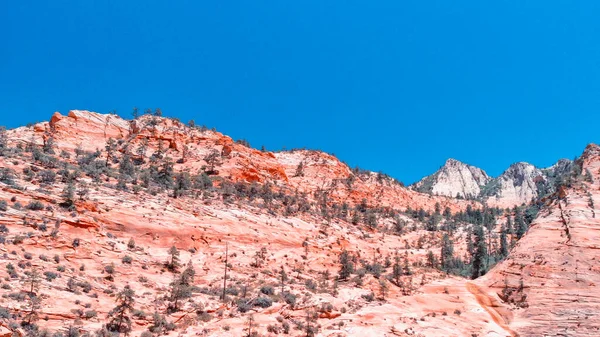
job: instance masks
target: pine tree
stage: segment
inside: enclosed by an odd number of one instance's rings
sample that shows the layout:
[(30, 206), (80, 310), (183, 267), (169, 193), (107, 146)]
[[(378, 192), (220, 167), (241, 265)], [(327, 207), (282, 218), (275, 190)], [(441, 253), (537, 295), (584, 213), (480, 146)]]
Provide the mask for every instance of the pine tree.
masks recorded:
[(381, 295), (381, 299), (385, 301), (388, 291), (388, 285), (385, 279), (384, 280), (383, 278), (379, 280), (380, 291)]
[(170, 158), (166, 157), (158, 171), (157, 176), (157, 183), (166, 188), (172, 188), (174, 181), (174, 174), (173, 163)]
[(359, 212), (355, 210), (352, 215), (351, 223), (354, 225), (359, 225), (357, 224), (361, 221), (360, 220)]
[(35, 268), (30, 271), (26, 273), (26, 277), (24, 281), (24, 287), (27, 294), (28, 299), (29, 303), (29, 308), (26, 314), (25, 320), (28, 325), (31, 325), (34, 321), (38, 319), (38, 312), (41, 307), (41, 298), (38, 294), (39, 288), (41, 283), (40, 274)]
[(119, 163), (119, 172), (121, 176), (125, 176), (126, 178), (133, 177), (135, 172), (135, 168), (132, 162), (130, 154), (126, 152), (122, 157)]
[(178, 250), (175, 246), (173, 246), (169, 249), (168, 253), (170, 257), (166, 264), (167, 269), (172, 272), (177, 272), (178, 268), (180, 267), (179, 256), (180, 254)]
[(397, 250), (395, 253), (393, 266), (392, 267), (392, 278), (395, 284), (395, 285), (400, 286), (401, 282), (401, 277), (403, 273), (401, 264), (400, 259), (400, 257)]
[(408, 253), (409, 252), (405, 251), (403, 265), (403, 274), (406, 275), (411, 275), (412, 273), (411, 269), (410, 269), (408, 257)]
[(4, 156), (6, 153), (8, 149), (8, 138), (6, 133), (6, 129), (4, 126), (0, 126), (0, 156)]
[(474, 231), (474, 253), (472, 257), (472, 279), (475, 279), (485, 274), (486, 270), (486, 266), (485, 263), (487, 259), (488, 255), (484, 231), (482, 226), (476, 224)]
[(504, 226), (501, 228), (500, 241), (500, 246), (499, 255), (503, 258), (507, 256), (508, 254), (508, 248), (507, 235), (507, 231), (505, 227)]
[(514, 230), (512, 218), (509, 214), (507, 217), (506, 228), (507, 235), (508, 234), (514, 234)]
[(394, 232), (401, 235), (402, 234), (403, 234), (405, 226), (406, 226), (406, 222), (403, 220), (397, 215), (394, 218), (394, 223), (393, 221), (394, 228)]
[(344, 249), (341, 254), (340, 257), (340, 264), (341, 266), (338, 275), (338, 279), (343, 280), (344, 280), (348, 279), (350, 275), (354, 272), (354, 265), (351, 258), (349, 252)]
[(280, 275), (279, 280), (280, 278), (281, 288), (281, 294), (284, 294), (285, 281), (286, 282), (288, 281), (288, 277), (283, 266), (281, 266)]
[(108, 313), (109, 320), (107, 327), (108, 330), (113, 332), (124, 333), (126, 337), (132, 329), (132, 321), (130, 315), (134, 311), (135, 295), (134, 291), (130, 287), (128, 284), (117, 294), (116, 301), (117, 305)]
[(448, 234), (444, 234), (442, 238), (442, 245), (440, 254), (441, 266), (444, 271), (448, 272), (453, 266), (454, 256), (453, 257), (454, 251), (453, 241), (449, 238)]
[(189, 298), (192, 296), (193, 284), (193, 280), (195, 275), (195, 271), (190, 263), (186, 269), (171, 282), (170, 287), (170, 292), (168, 298), (169, 302), (168, 311), (170, 313), (179, 311), (181, 307), (181, 301)]
[(63, 197), (63, 202), (60, 204), (64, 207), (71, 207), (75, 202), (75, 188), (74, 184), (71, 182), (66, 185), (61, 194), (62, 199)]
[(527, 229), (527, 225), (520, 210), (518, 210), (515, 216), (515, 224), (516, 228), (515, 232), (517, 239), (519, 239), (526, 233)]
[(429, 250), (427, 254), (427, 263), (430, 268), (435, 268), (437, 265), (437, 259), (431, 250)]
[(296, 169), (296, 171), (294, 177), (300, 177), (304, 176), (304, 166), (302, 160), (298, 165)]
[(138, 158), (136, 158), (136, 165), (143, 164), (145, 161), (146, 153), (148, 146), (148, 141), (145, 137), (140, 143), (140, 144), (136, 150), (135, 153)]
[(109, 138), (105, 146), (106, 154), (107, 152), (106, 159), (106, 166), (110, 166), (110, 163), (113, 157), (114, 153), (117, 149), (117, 144), (116, 142), (113, 138)]

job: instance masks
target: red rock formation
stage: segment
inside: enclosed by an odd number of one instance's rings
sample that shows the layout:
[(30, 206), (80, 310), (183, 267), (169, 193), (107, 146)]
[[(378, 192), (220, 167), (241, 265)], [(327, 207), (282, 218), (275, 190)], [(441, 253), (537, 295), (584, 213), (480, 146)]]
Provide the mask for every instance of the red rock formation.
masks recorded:
[[(473, 282), (424, 266), (429, 249), (438, 255), (440, 234), (428, 232), (403, 214), (402, 219), (417, 229), (396, 235), (351, 224), (339, 219), (327, 219), (314, 212), (282, 216), (271, 212), (256, 202), (226, 202), (215, 196), (172, 198), (166, 194), (143, 190), (136, 193), (116, 190), (114, 177), (94, 183), (88, 176), (78, 177), (90, 187), (84, 200), (76, 200), (71, 209), (63, 208), (65, 181), (41, 187), (38, 178), (28, 179), (24, 169), (44, 170), (27, 151), (0, 158), (0, 167), (14, 170), (16, 187), (0, 182), (0, 200), (7, 202), (7, 211), (0, 211), (0, 224), (6, 225), (5, 244), (0, 244), (2, 266), (13, 265), (20, 277), (32, 267), (61, 274), (53, 281), (44, 276), (40, 289), (42, 300), (39, 325), (54, 331), (72, 325), (89, 334), (101, 327), (114, 303), (114, 292), (129, 284), (137, 293), (135, 308), (149, 313), (158, 308), (164, 313), (170, 285), (175, 275), (165, 269), (169, 247), (177, 246), (183, 264), (191, 262), (196, 272), (194, 285), (204, 291), (195, 293), (183, 311), (167, 315), (168, 321), (177, 321), (178, 327), (172, 335), (244, 336), (249, 315), (240, 313), (233, 301), (224, 305), (215, 294), (223, 284), (225, 244), (229, 249), (228, 283), (241, 293), (242, 286), (249, 285), (248, 301), (260, 295), (259, 288), (272, 285), (280, 296), (279, 272), (283, 266), (288, 278), (283, 291), (297, 294), (295, 307), (281, 300), (267, 309), (251, 307), (257, 330), (267, 335), (267, 326), (282, 326), (278, 320), (292, 324), (306, 320), (306, 311), (315, 310), (321, 328), (318, 336), (531, 336), (556, 335), (597, 336), (599, 303), (596, 288), (600, 274), (595, 265), (600, 239), (594, 205), (600, 203), (600, 149), (590, 145), (582, 157), (583, 169), (591, 172), (594, 183), (579, 180), (553, 198), (547, 199), (547, 206), (508, 258), (487, 275)], [(212, 150), (218, 153), (218, 179), (272, 184), (275, 190), (304, 193), (313, 201), (326, 194), (330, 202), (357, 204), (364, 200), (370, 206), (394, 209), (433, 209), (437, 203), (454, 211), (479, 203), (417, 193), (390, 179), (371, 172), (354, 172), (335, 157), (318, 151), (261, 152), (238, 143), (220, 133), (189, 128), (177, 121), (145, 115), (132, 123), (113, 116), (73, 110), (66, 117), (55, 113), (50, 122), (8, 131), (10, 145), (40, 144), (52, 136), (58, 149), (72, 154), (63, 161), (76, 164), (73, 153), (78, 147), (86, 151), (103, 150), (109, 138), (122, 141), (117, 150), (135, 152), (145, 141), (148, 145), (143, 160), (160, 150), (175, 161), (187, 157), (174, 166), (176, 171), (200, 172)], [(409, 260), (413, 274), (402, 276), (400, 285), (371, 275), (347, 281), (333, 282), (339, 268), (338, 256), (344, 248), (362, 260), (383, 262), (398, 251)], [(28, 306), (8, 294), (21, 290), (22, 282), (9, 276), (6, 269), (0, 267), (2, 305), (21, 315)], [(91, 292), (68, 292), (67, 281), (88, 282)], [(151, 323), (150, 315), (134, 320), (134, 335), (140, 335)], [(455, 232), (457, 254), (466, 255), (464, 227)], [(96, 310), (98, 317), (82, 318), (72, 309)], [(22, 207), (35, 199), (46, 207), (36, 211)], [(255, 256), (264, 247), (267, 251), (257, 268)], [(106, 266), (114, 264), (114, 282), (107, 277)], [(422, 248), (416, 246), (420, 238), (425, 238)], [(134, 248), (128, 245), (130, 238), (135, 240)], [(387, 219), (379, 227), (391, 226)], [(331, 304), (332, 310), (318, 310)], [(291, 336), (302, 333), (292, 329)]]

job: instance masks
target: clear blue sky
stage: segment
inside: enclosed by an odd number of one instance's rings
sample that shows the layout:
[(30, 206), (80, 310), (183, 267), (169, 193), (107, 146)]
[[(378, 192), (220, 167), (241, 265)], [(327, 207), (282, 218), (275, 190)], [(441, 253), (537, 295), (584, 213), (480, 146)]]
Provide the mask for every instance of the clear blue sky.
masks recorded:
[(600, 142), (600, 2), (594, 1), (303, 1), (47, 1), (5, 1), (0, 7), (0, 47), (0, 124), (12, 127), (49, 118), (53, 112), (81, 108), (105, 113), (113, 109), (128, 118), (133, 105), (142, 109), (159, 107), (168, 115), (214, 127), (236, 139), (245, 138), (255, 147), (263, 145), (270, 149), (306, 147), (332, 152), (351, 165), (382, 171), (408, 183), (436, 170), (449, 156), (481, 167), (495, 176), (516, 160), (546, 167), (562, 157), (572, 158), (581, 153), (588, 142)]

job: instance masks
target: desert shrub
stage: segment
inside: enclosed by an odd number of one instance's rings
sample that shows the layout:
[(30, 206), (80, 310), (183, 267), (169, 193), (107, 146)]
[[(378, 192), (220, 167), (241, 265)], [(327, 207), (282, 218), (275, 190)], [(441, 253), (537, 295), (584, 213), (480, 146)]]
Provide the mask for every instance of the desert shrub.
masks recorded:
[(274, 294), (274, 290), (272, 286), (264, 286), (260, 288), (260, 292), (263, 294), (268, 295), (272, 295)]
[(297, 298), (297, 296), (289, 292), (285, 292), (283, 296), (285, 302), (289, 305), (293, 307), (295, 306)]
[(242, 314), (243, 313), (247, 312), (252, 309), (252, 307), (250, 303), (245, 299), (238, 299), (237, 302), (238, 312), (239, 310)]
[(49, 271), (45, 271), (47, 272), (44, 272), (44, 276), (45, 276), (47, 280), (51, 282), (59, 276), (57, 273)]
[(26, 207), (27, 209), (35, 211), (43, 210), (45, 208), (43, 203), (37, 200), (32, 200)]
[(6, 168), (0, 168), (0, 182), (11, 186), (15, 184), (14, 180), (15, 178), (15, 174), (13, 170)]
[(97, 313), (95, 310), (89, 310), (85, 312), (83, 316), (85, 319), (89, 319), (97, 317), (98, 314)]
[(361, 298), (365, 299), (368, 302), (372, 302), (374, 300), (375, 296), (373, 292), (372, 292), (368, 294), (361, 295)]
[(261, 297), (256, 298), (255, 302), (254, 300), (254, 305), (258, 307), (265, 308), (267, 308), (271, 306), (272, 305), (272, 301), (270, 298), (261, 296)]
[(40, 182), (40, 183), (48, 185), (53, 184), (55, 183), (56, 179), (56, 174), (54, 171), (50, 170), (43, 170), (39, 172), (38, 172), (37, 176)]

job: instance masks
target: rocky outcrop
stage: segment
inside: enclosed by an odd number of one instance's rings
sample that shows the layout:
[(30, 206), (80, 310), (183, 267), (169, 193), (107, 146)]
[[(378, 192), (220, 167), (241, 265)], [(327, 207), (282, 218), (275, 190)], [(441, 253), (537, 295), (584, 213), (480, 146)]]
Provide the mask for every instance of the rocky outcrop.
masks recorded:
[(466, 164), (454, 159), (448, 159), (444, 165), (434, 174), (426, 177), (413, 185), (413, 189), (421, 192), (452, 197), (474, 198), (480, 195), (481, 188), (487, 184), (491, 179), (482, 169)]
[(562, 159), (552, 166), (544, 169), (539, 169), (529, 163), (521, 162), (513, 164), (499, 176), (495, 178), (490, 177), (481, 169), (463, 163), (450, 158), (437, 172), (424, 178), (410, 187), (414, 190), (425, 193), (480, 200), (494, 206), (503, 207), (511, 207), (516, 205), (527, 204), (537, 197), (553, 193), (555, 189), (565, 177), (571, 174), (572, 160)]
[(485, 187), (482, 197), (487, 197), (492, 204), (505, 206), (516, 205), (529, 202), (538, 196), (538, 189), (546, 183), (546, 178), (542, 171), (531, 164), (520, 162), (511, 165), (507, 170)]
[(589, 170), (593, 175), (592, 180), (579, 178), (573, 183), (573, 187), (565, 191), (559, 199), (555, 199), (547, 204), (524, 237), (520, 240), (512, 251), (508, 259), (496, 266), (490, 273), (478, 280), (479, 284), (485, 284), (513, 308), (514, 318), (510, 325), (514, 329), (522, 336), (595, 336), (600, 334), (600, 319), (597, 314), (600, 307), (600, 270), (597, 266), (600, 256), (600, 217), (596, 216), (595, 206), (600, 203), (598, 176), (600, 165), (600, 158), (596, 152), (598, 147), (593, 145), (583, 154), (583, 170)]
[[(600, 221), (594, 206), (600, 203), (600, 147), (590, 144), (576, 165), (566, 160), (544, 170), (519, 162), (493, 181), (482, 171), (450, 159), (436, 179), (438, 193), (458, 190), (466, 196), (477, 190), (491, 199), (519, 201), (540, 193), (539, 186), (550, 186), (554, 180), (569, 176), (570, 181), (545, 200), (545, 207), (506, 260), (476, 281), (450, 275), (431, 266), (439, 255), (442, 231), (430, 231), (414, 217), (396, 211), (407, 207), (431, 209), (437, 204), (454, 212), (468, 207), (483, 207), (482, 203), (416, 192), (384, 174), (352, 169), (334, 156), (318, 151), (300, 150), (274, 153), (255, 150), (215, 131), (187, 126), (176, 120), (144, 115), (131, 123), (117, 117), (74, 110), (67, 115), (54, 114), (52, 121), (7, 131), (11, 151), (0, 159), (4, 176), (0, 184), (0, 238), (0, 263), (2, 305), (16, 318), (30, 308), (19, 293), (28, 272), (34, 267), (41, 275), (38, 294), (42, 300), (37, 325), (53, 332), (72, 325), (87, 335), (101, 329), (115, 304), (116, 292), (129, 284), (136, 292), (135, 309), (148, 313), (158, 311), (177, 326), (171, 334), (183, 335), (240, 336), (248, 334), (248, 322), (252, 316), (255, 331), (265, 335), (281, 330), (282, 323), (305, 322), (309, 314), (321, 328), (317, 336), (545, 336), (550, 335), (599, 336), (600, 285)], [(151, 164), (151, 157), (173, 159), (173, 172), (204, 172), (212, 154), (215, 167), (210, 177), (217, 188), (200, 191), (195, 189), (179, 196), (169, 189), (139, 188), (130, 180), (123, 189), (118, 186), (119, 161), (107, 158), (105, 147), (110, 138), (116, 140), (115, 159), (123, 159), (124, 154), (137, 155), (140, 177)], [(174, 280), (182, 274), (168, 272), (165, 263), (173, 258), (168, 252), (174, 245), (179, 251), (180, 272), (188, 263), (195, 269), (194, 291), (175, 314), (168, 309), (166, 303)], [(353, 224), (350, 216), (332, 216), (333, 206), (364, 204), (371, 210), (378, 208), (377, 228), (368, 227), (362, 219)], [(74, 154), (77, 148), (86, 151), (100, 150), (99, 166), (108, 165), (109, 173), (95, 182)], [(30, 143), (40, 145), (51, 137), (55, 141), (54, 156), (62, 163), (53, 168), (36, 159)], [(450, 233), (456, 256), (467, 256), (469, 224), (459, 221)], [(350, 251), (358, 271), (348, 280), (337, 280), (341, 251)], [(140, 335), (152, 322), (151, 315), (135, 314), (132, 335)], [(311, 208), (304, 212), (286, 212), (286, 204), (297, 202), (296, 196), (303, 196)], [(270, 185), (273, 193), (288, 196), (272, 200), (270, 206), (255, 189)], [(396, 254), (410, 271), (390, 281)], [(65, 204), (69, 179), (75, 179), (77, 196), (72, 205)], [(57, 177), (53, 183), (41, 184), (37, 172), (53, 169)], [(219, 299), (226, 269), (229, 301), (225, 304)], [(274, 300), (268, 309), (250, 303), (259, 297)], [(381, 266), (381, 278), (361, 271)], [(497, 250), (498, 235), (491, 231), (489, 246)], [(282, 300), (280, 292), (299, 295)], [(21, 332), (0, 329), (0, 335)], [(227, 199), (223, 186), (232, 188)], [(451, 220), (441, 219), (440, 229)], [(249, 312), (241, 313), (243, 304)]]

